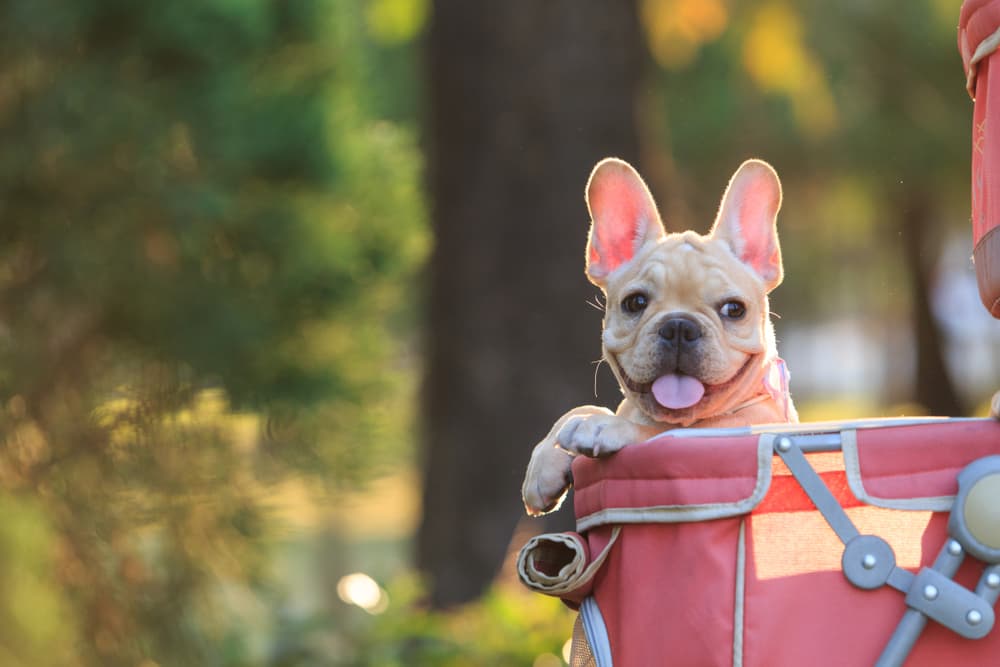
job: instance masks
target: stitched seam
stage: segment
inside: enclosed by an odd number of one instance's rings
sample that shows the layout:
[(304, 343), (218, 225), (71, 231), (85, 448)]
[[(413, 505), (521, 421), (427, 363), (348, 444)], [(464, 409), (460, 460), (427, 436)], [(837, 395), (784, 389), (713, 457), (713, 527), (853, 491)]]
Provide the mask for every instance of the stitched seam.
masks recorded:
[(629, 476), (611, 477), (606, 476), (599, 480), (582, 488), (590, 488), (599, 484), (615, 481), (622, 481), (631, 482), (636, 481), (667, 482), (680, 480), (693, 481), (714, 481), (737, 480), (756, 480), (758, 475), (735, 475), (733, 476), (699, 477), (633, 477)]
[(926, 469), (918, 471), (899, 473), (872, 475), (863, 475), (863, 481), (868, 482), (886, 479), (893, 479), (903, 477), (911, 477), (916, 474), (957, 472), (965, 468), (963, 465), (957, 467), (953, 467), (930, 469)]

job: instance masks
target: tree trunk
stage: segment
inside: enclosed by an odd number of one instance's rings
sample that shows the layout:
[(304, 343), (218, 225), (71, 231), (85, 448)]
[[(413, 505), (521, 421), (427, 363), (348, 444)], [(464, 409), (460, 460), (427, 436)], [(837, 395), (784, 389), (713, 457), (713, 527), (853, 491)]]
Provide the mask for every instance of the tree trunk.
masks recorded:
[(441, 607), (476, 598), (502, 565), (514, 528), (523, 514), (519, 487), (530, 451), (559, 415), (574, 405), (596, 402), (612, 406), (621, 398), (608, 373), (603, 373), (598, 399), (594, 399), (594, 361), (600, 358), (600, 313), (586, 304), (598, 292), (584, 280), (583, 263), (588, 217), (582, 194), (589, 171), (599, 158), (613, 154), (634, 162), (638, 154), (635, 104), (643, 56), (638, 21), (633, 3), (517, 0), (491, 3), (436, 0), (429, 38), (429, 189), (437, 242), (432, 264), (425, 405), (423, 518), (417, 541), (418, 566), (430, 579), (432, 604)]
[(930, 263), (930, 258), (936, 257), (936, 253), (929, 253), (928, 249), (935, 246), (929, 226), (933, 213), (933, 207), (925, 195), (912, 191), (904, 194), (901, 205), (897, 207), (900, 217), (900, 226), (903, 249), (904, 265), (909, 277), (912, 302), (911, 323), (916, 351), (915, 386), (913, 390), (913, 399), (931, 414), (945, 416), (961, 416), (964, 412), (960, 400), (950, 377), (944, 355), (944, 338), (933, 313), (931, 301), (931, 277), (933, 269)]

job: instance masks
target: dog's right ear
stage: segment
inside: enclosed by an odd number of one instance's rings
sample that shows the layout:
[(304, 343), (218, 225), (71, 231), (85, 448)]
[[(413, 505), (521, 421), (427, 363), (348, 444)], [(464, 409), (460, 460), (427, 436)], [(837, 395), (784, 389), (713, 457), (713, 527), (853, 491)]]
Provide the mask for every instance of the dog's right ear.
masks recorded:
[(607, 282), (608, 276), (618, 268), (632, 260), (640, 248), (663, 237), (665, 232), (651, 194), (642, 179), (631, 165), (617, 158), (606, 158), (597, 164), (592, 172), (587, 185), (586, 198), (592, 221), (588, 242), (587, 252), (586, 273), (591, 282), (603, 288)]

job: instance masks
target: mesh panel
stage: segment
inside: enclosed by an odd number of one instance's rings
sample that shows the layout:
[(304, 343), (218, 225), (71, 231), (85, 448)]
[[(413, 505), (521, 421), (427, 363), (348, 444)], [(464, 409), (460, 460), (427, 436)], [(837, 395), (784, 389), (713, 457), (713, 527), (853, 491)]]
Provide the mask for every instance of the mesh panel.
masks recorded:
[(592, 652), (583, 627), (582, 615), (578, 614), (573, 628), (570, 661), (570, 667), (596, 667), (596, 662)]

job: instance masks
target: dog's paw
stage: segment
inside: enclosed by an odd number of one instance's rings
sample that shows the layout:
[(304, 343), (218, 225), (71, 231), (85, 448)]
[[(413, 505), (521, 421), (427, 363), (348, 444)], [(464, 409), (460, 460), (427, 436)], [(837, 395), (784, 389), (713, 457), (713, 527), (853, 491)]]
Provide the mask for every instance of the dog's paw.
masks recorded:
[(531, 516), (539, 516), (559, 508), (572, 483), (571, 465), (573, 457), (567, 452), (557, 447), (551, 442), (542, 442), (536, 450), (522, 486), (522, 499), (527, 513)]
[(992, 397), (990, 412), (990, 416), (995, 419), (1000, 420), (1000, 390)]
[(557, 444), (556, 436), (569, 421), (578, 417), (594, 415), (611, 415), (608, 409), (596, 406), (580, 406), (569, 411), (556, 422), (545, 438), (535, 446), (530, 459), (522, 488), (522, 497), (527, 513), (532, 516), (538, 516), (554, 510), (559, 507), (572, 483), (572, 466), (573, 454)]
[(644, 439), (640, 428), (629, 420), (613, 415), (596, 414), (596, 415), (578, 416), (568, 420), (556, 436), (556, 441), (559, 446), (572, 453), (593, 457), (607, 456), (628, 445)]

